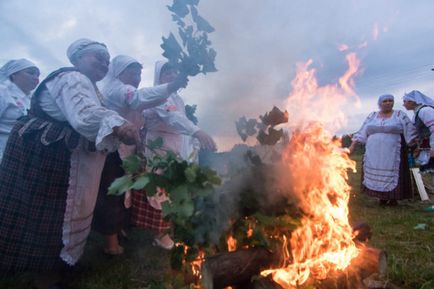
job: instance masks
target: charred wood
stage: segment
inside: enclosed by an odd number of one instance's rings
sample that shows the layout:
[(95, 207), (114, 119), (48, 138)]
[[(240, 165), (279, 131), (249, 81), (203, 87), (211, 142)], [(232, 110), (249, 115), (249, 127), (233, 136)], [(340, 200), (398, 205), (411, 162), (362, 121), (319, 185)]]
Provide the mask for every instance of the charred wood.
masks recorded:
[(218, 289), (230, 286), (244, 285), (250, 281), (252, 277), (258, 275), (262, 270), (270, 268), (279, 263), (279, 258), (277, 254), (275, 254), (264, 248), (250, 248), (248, 249), (243, 249), (232, 252), (226, 252), (207, 258), (202, 267), (202, 284), (205, 289)]

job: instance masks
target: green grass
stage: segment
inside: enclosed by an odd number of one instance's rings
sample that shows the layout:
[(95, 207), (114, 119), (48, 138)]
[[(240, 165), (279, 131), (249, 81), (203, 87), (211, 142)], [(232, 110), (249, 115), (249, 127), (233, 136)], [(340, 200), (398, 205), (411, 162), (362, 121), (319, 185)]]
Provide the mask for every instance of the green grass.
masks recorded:
[[(371, 227), (373, 232), (373, 236), (368, 245), (385, 250), (388, 256), (388, 263), (389, 279), (395, 284), (406, 289), (434, 289), (434, 213), (423, 212), (423, 208), (427, 207), (428, 203), (422, 203), (418, 195), (415, 195), (415, 201), (402, 201), (398, 207), (380, 207), (377, 200), (365, 196), (360, 193), (360, 173), (350, 174), (350, 182), (353, 188), (353, 193), (350, 200), (350, 209), (351, 221), (354, 223), (362, 221), (368, 223)], [(415, 230), (414, 227), (418, 224), (428, 224), (428, 230)], [(353, 157), (357, 162), (357, 171), (360, 172), (361, 155), (357, 155)]]
[[(350, 174), (350, 182), (353, 188), (353, 192), (350, 202), (351, 223), (362, 222), (368, 223), (372, 227), (373, 235), (369, 245), (386, 251), (388, 256), (388, 277), (390, 281), (404, 289), (434, 289), (434, 213), (428, 213), (421, 210), (428, 205), (419, 201), (409, 202), (403, 202), (397, 207), (380, 207), (375, 200), (366, 197), (360, 194), (360, 173)], [(151, 246), (152, 238), (148, 233), (138, 230), (131, 230), (129, 241), (123, 242), (126, 252), (123, 256), (111, 257), (105, 256), (102, 252), (102, 239), (98, 234), (92, 233), (89, 239), (84, 256), (80, 262), (78, 270), (69, 276), (71, 283), (77, 285), (82, 289), (153, 289), (164, 288), (163, 282), (175, 276), (170, 269), (170, 259), (168, 251)], [(0, 289), (24, 289), (31, 288), (31, 278), (27, 275), (21, 275), (0, 281)], [(427, 230), (415, 230), (414, 226), (422, 222), (429, 226)], [(361, 156), (356, 155), (355, 159), (360, 167)]]

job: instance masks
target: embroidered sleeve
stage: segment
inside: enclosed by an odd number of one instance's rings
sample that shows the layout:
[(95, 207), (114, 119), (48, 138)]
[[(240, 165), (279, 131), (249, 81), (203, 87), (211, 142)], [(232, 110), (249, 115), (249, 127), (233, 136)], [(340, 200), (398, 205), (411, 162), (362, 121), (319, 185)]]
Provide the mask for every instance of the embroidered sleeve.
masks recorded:
[(412, 142), (417, 136), (417, 131), (414, 125), (411, 121), (409, 117), (402, 111), (398, 111), (398, 118), (400, 121), (403, 127), (403, 133), (405, 140), (407, 144)]
[(156, 107), (150, 109), (144, 110), (144, 114), (145, 118), (150, 115), (155, 118), (164, 125), (166, 131), (173, 133), (183, 134), (188, 135), (192, 135), (200, 129), (189, 120), (186, 115), (183, 107), (177, 107), (176, 103), (172, 101), (169, 101), (165, 103)]
[(107, 109), (102, 106), (94, 86), (89, 79), (80, 73), (76, 72), (69, 72), (59, 76), (46, 84), (48, 89), (58, 107), (72, 127), (80, 134), (87, 139), (96, 143), (97, 150), (107, 150), (111, 151), (116, 150), (120, 142), (113, 134), (113, 128), (123, 124), (127, 121), (119, 116), (116, 112)]
[(142, 110), (150, 108), (163, 104), (167, 99), (169, 95), (167, 88), (167, 84), (157, 86), (137, 89), (130, 85), (124, 85), (121, 90), (121, 94), (129, 107), (135, 110)]
[(352, 140), (364, 144), (366, 143), (368, 135), (367, 134), (367, 124), (374, 118), (376, 113), (374, 112), (372, 112), (365, 120), (362, 125), (360, 129), (354, 134)]

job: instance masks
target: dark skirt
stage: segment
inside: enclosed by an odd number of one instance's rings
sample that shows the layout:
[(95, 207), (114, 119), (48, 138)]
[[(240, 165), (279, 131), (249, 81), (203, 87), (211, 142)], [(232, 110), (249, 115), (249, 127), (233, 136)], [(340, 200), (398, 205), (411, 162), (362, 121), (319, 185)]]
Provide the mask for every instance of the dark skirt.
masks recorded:
[[(400, 158), (399, 177), (397, 186), (393, 190), (386, 192), (372, 190), (361, 184), (362, 188), (362, 192), (371, 197), (375, 197), (384, 200), (396, 200), (409, 199), (413, 197), (413, 192), (411, 182), (411, 175), (410, 170), (407, 159), (408, 147), (405, 143), (403, 136), (401, 136), (401, 149)], [(363, 169), (363, 163), (362, 165), (362, 175), (361, 179), (363, 183), (364, 176)]]
[(163, 233), (167, 231), (171, 227), (171, 223), (164, 220), (162, 215), (162, 211), (154, 208), (150, 205), (147, 199), (146, 193), (142, 190), (132, 191), (132, 208), (131, 217), (132, 225), (143, 229), (147, 229), (152, 231), (155, 233)]
[(122, 167), (122, 161), (117, 151), (108, 155), (106, 159), (102, 174), (100, 186), (94, 214), (93, 229), (104, 235), (111, 235), (119, 233), (127, 224), (129, 210), (124, 207), (124, 195), (120, 196), (115, 196), (107, 195), (109, 187), (116, 178), (122, 177), (125, 173)]
[(420, 166), (420, 172), (423, 174), (429, 173), (433, 173), (434, 171), (434, 158), (430, 158), (428, 164), (427, 164)]
[[(25, 271), (48, 271), (58, 267), (62, 262), (59, 257), (62, 246), (62, 232), (68, 185), (71, 153), (63, 140), (59, 140), (56, 136), (62, 130), (52, 131), (53, 143), (46, 143), (47, 138), (51, 133), (43, 129), (43, 120), (29, 121), (28, 116), (18, 120), (11, 133), (8, 141), (0, 168), (0, 276), (6, 273)], [(45, 140), (45, 144), (41, 144), (41, 138)], [(24, 131), (18, 132), (25, 126)]]

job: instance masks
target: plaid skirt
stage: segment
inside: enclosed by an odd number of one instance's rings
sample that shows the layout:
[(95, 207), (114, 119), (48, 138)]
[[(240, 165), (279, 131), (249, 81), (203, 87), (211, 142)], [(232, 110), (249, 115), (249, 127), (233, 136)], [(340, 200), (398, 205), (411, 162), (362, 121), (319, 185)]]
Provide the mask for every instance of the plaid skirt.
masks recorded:
[(132, 225), (140, 228), (145, 229), (151, 230), (157, 233), (162, 233), (167, 231), (171, 227), (171, 223), (164, 220), (162, 215), (162, 211), (154, 208), (150, 205), (147, 199), (146, 193), (142, 190), (132, 191), (132, 198), (131, 219)]
[(62, 232), (68, 185), (71, 153), (64, 141), (58, 141), (55, 131), (51, 131), (54, 142), (42, 144), (40, 140), (50, 138), (50, 131), (42, 129), (39, 120), (32, 122), (27, 116), (18, 120), (11, 133), (4, 154), (0, 169), (0, 275), (23, 271), (46, 271), (58, 267), (62, 262), (59, 256), (62, 246)]

